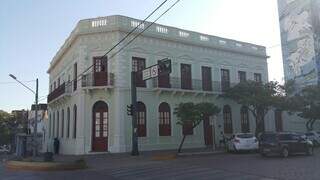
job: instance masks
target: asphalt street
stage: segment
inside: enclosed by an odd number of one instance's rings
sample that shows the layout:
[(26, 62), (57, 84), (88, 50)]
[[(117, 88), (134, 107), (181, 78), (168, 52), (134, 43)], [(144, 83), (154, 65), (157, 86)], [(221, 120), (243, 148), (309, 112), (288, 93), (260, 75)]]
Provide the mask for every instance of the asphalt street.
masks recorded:
[(66, 179), (70, 180), (74, 179), (81, 180), (92, 179), (97, 180), (101, 179), (120, 180), (138, 179), (145, 180), (170, 179), (175, 180), (184, 179), (195, 179), (199, 180), (206, 179), (258, 180), (272, 180), (276, 179), (283, 180), (318, 180), (320, 176), (320, 151), (316, 150), (314, 156), (297, 155), (284, 159), (280, 157), (262, 157), (258, 154), (247, 153), (235, 154), (225, 154), (203, 155), (180, 157), (176, 159), (159, 161), (153, 160), (148, 156), (131, 157), (130, 155), (124, 154), (93, 155), (84, 156), (90, 168), (83, 170), (71, 171), (49, 172), (11, 171), (6, 170), (2, 165), (0, 166), (1, 180), (53, 180), (57, 179), (61, 180)]

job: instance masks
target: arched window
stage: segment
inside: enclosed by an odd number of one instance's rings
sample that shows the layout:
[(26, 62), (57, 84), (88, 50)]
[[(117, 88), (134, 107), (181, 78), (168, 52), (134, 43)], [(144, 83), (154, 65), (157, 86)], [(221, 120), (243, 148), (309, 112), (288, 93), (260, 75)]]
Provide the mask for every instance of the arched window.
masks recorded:
[(64, 138), (64, 129), (65, 123), (64, 118), (65, 120), (64, 115), (64, 109), (62, 109), (61, 114), (61, 137)]
[(171, 120), (170, 107), (168, 103), (162, 102), (159, 106), (159, 110), (158, 108), (159, 114), (159, 136), (171, 136)]
[(240, 113), (241, 117), (241, 129), (242, 133), (246, 133), (250, 132), (249, 120), (249, 116), (248, 109), (246, 106), (242, 106), (244, 107), (241, 107)]
[(48, 129), (49, 132), (48, 133), (49, 138), (51, 138), (51, 122), (52, 120), (51, 113), (49, 113), (49, 116)]
[(52, 129), (52, 137), (55, 138), (55, 114), (53, 111), (53, 116)]
[(73, 131), (73, 138), (76, 138), (76, 135), (77, 131), (76, 133), (77, 127), (77, 107), (78, 106), (74, 105), (73, 110), (73, 118), (74, 122)]
[(70, 109), (68, 106), (67, 111), (67, 133), (66, 134), (68, 139), (70, 136)]
[(231, 134), (233, 133), (232, 120), (232, 116), (231, 109), (229, 105), (225, 105), (223, 109), (223, 113), (224, 125), (224, 133), (227, 134)]
[(59, 111), (57, 111), (57, 124), (56, 133), (56, 137), (59, 137), (60, 124), (59, 123), (60, 119), (59, 121)]
[(279, 132), (283, 131), (283, 126), (282, 111), (280, 110), (275, 110), (275, 123), (276, 131)]
[(144, 104), (145, 103), (139, 102), (137, 102), (137, 123), (138, 133), (138, 137), (145, 137), (146, 135), (146, 108)]

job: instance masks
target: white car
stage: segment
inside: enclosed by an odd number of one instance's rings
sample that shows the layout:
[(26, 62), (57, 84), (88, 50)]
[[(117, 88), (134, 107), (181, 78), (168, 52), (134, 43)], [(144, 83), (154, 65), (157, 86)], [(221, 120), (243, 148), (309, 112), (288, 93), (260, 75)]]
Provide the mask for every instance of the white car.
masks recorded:
[(306, 137), (310, 140), (312, 141), (315, 146), (319, 146), (320, 144), (320, 138), (318, 133), (314, 131), (310, 131), (310, 132), (305, 133)]
[(237, 134), (233, 134), (229, 141), (227, 141), (227, 151), (231, 151), (235, 152), (240, 151), (251, 151), (258, 150), (259, 144), (257, 139), (253, 134), (249, 133), (235, 133)]

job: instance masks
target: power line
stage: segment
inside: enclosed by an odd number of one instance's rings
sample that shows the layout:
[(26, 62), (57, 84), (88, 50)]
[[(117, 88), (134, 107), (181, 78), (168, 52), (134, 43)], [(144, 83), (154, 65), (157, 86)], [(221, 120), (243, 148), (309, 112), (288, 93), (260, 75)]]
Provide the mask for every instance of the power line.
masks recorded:
[[(103, 58), (107, 55), (120, 44), (127, 38), (137, 29), (144, 23), (145, 23), (147, 19), (153, 15), (157, 10), (165, 4), (168, 0), (163, 1), (155, 10), (154, 10), (142, 21), (134, 28), (124, 37), (115, 45), (106, 52), (102, 57)], [(74, 82), (75, 80), (78, 81), (79, 81), (78, 78), (81, 77), (83, 77), (81, 76), (95, 65), (93, 64), (90, 66), (77, 76), (76, 79), (71, 80), (70, 83)]]
[(48, 95), (42, 97), (37, 101), (40, 102), (44, 100), (46, 100), (47, 96)]
[[(113, 58), (113, 57), (121, 51), (131, 43), (139, 36), (149, 28), (165, 14), (177, 4), (180, 0), (178, 0), (173, 4), (157, 18), (149, 25), (145, 28), (126, 44), (113, 54), (109, 59)], [(138, 27), (146, 21), (148, 17), (149, 17), (164, 4), (167, 0), (161, 4), (146, 18), (142, 21), (122, 39), (119, 41), (123, 41), (123, 39), (129, 37), (129, 35), (133, 33)], [(78, 74), (77, 79), (74, 79), (67, 83), (71, 84), (76, 81), (78, 82), (78, 81), (82, 80), (82, 75), (93, 67), (93, 65), (91, 65), (79, 75)], [(104, 57), (112, 51), (110, 50), (102, 57)], [(110, 49), (114, 49), (115, 47), (116, 46), (120, 44), (121, 43), (118, 43), (113, 47)]]
[(156, 19), (144, 29), (136, 36), (132, 39), (126, 44), (117, 51), (112, 55), (111, 55), (109, 59), (113, 58), (116, 55), (122, 50), (130, 44), (139, 36), (144, 32), (150, 27), (158, 20), (170, 10), (181, 0), (178, 0), (173, 4), (165, 11)]

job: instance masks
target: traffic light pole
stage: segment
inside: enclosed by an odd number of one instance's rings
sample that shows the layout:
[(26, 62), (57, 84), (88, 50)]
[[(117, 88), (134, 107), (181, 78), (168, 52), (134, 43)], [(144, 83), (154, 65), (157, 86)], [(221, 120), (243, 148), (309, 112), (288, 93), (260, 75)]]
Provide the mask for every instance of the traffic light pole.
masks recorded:
[(133, 156), (137, 156), (139, 155), (138, 146), (137, 126), (137, 100), (136, 83), (136, 72), (132, 71), (131, 74), (131, 89), (132, 113), (132, 150), (131, 155)]

